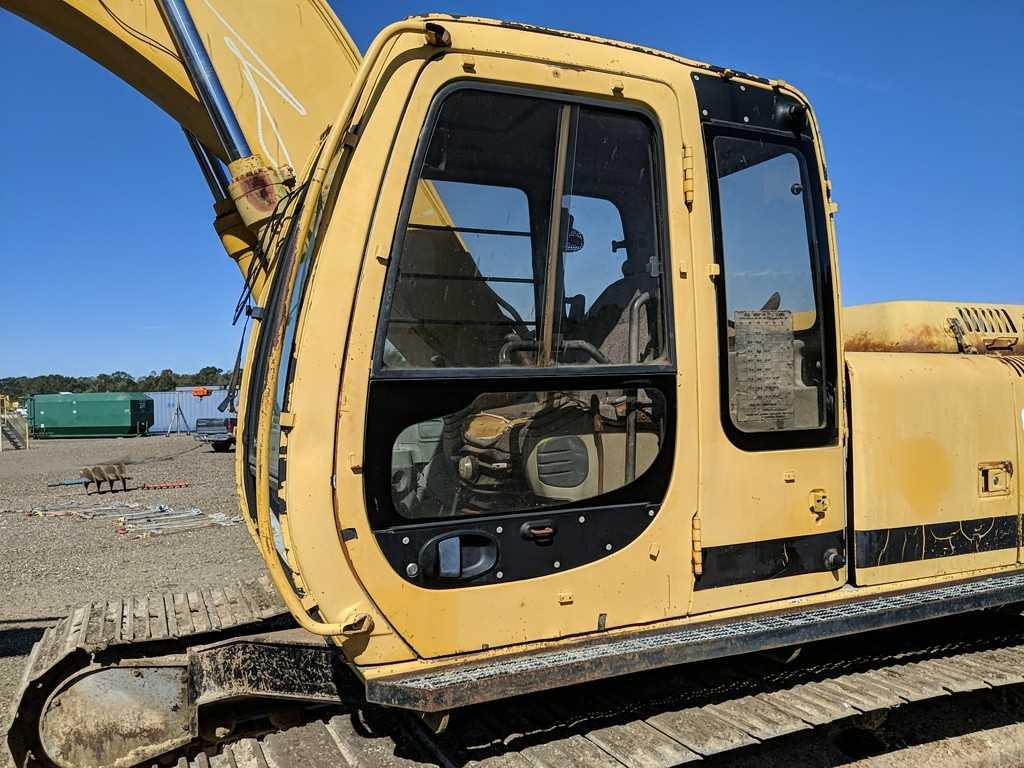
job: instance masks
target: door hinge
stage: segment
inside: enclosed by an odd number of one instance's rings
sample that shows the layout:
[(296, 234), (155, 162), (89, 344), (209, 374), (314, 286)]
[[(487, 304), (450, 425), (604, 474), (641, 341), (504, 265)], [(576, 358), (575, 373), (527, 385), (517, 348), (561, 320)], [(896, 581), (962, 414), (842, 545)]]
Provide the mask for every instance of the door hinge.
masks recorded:
[(294, 412), (282, 411), (279, 414), (279, 425), (282, 431), (289, 431), (294, 427), (295, 419)]
[(692, 519), (691, 535), (692, 547), (692, 560), (694, 576), (699, 578), (703, 573), (702, 552), (701, 523), (699, 516), (699, 512), (695, 512)]
[(683, 181), (684, 201), (688, 208), (692, 207), (694, 199), (694, 154), (692, 146), (684, 146), (683, 151)]

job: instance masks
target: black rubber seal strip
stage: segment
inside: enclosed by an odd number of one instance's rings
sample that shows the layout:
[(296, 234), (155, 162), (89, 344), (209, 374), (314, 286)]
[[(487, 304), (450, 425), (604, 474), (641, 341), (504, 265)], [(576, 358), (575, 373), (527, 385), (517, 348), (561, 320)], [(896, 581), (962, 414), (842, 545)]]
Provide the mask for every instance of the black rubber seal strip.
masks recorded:
[(694, 585), (694, 590), (699, 590), (830, 571), (826, 559), (826, 553), (830, 550), (845, 554), (845, 535), (843, 530), (794, 537), (708, 547), (702, 549), (703, 572)]
[(1016, 515), (1001, 516), (883, 529), (855, 531), (856, 568), (866, 568), (946, 557), (1018, 548), (1018, 519)]

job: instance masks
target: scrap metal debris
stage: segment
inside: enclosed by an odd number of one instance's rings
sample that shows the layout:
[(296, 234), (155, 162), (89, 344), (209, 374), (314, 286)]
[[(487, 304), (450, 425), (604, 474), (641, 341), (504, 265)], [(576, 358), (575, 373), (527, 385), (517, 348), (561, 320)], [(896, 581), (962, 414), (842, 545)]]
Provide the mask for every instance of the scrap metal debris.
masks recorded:
[[(86, 486), (86, 493), (90, 494), (89, 489), (90, 484), (96, 484), (96, 492), (102, 492), (101, 483), (109, 483), (111, 492), (114, 490), (113, 485), (115, 481), (120, 481), (122, 485), (122, 490), (127, 491), (127, 480), (133, 479), (125, 473), (125, 463), (114, 465), (99, 465), (91, 467), (85, 467), (80, 470), (80, 478), (64, 480), (47, 483), (47, 487), (59, 487), (81, 485)], [(169, 481), (165, 482), (144, 483), (137, 487), (142, 490), (161, 490), (185, 488), (190, 486), (188, 481)]]
[(26, 513), (27, 516), (46, 517), (76, 517), (80, 519), (87, 520), (98, 518), (112, 518), (123, 514), (125, 510), (138, 508), (142, 505), (128, 502), (112, 502), (108, 504), (94, 505), (89, 506), (78, 502), (63, 503), (33, 508)]
[(231, 515), (221, 512), (207, 513), (195, 507), (178, 510), (163, 504), (149, 505), (127, 502), (114, 502), (107, 504), (87, 506), (79, 504), (55, 505), (33, 508), (27, 516), (48, 517), (73, 517), (84, 520), (109, 519), (114, 522), (116, 533), (134, 538), (143, 538), (161, 534), (200, 529), (215, 526), (229, 526), (239, 524), (243, 518), (239, 515)]
[(242, 519), (240, 515), (231, 516), (221, 512), (207, 513), (195, 508), (179, 511), (161, 505), (155, 508), (149, 507), (141, 513), (132, 513), (121, 518), (118, 533), (140, 538), (156, 535), (216, 526), (228, 526), (240, 523)]

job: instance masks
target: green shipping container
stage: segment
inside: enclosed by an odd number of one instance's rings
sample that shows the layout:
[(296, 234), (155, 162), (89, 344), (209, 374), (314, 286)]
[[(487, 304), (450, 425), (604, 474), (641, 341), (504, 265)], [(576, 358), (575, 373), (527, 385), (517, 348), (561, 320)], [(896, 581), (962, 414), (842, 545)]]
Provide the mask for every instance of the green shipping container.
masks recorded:
[(58, 394), (36, 395), (29, 399), (28, 412), (32, 435), (39, 438), (60, 437), (113, 437), (145, 434), (154, 422), (153, 400), (143, 393), (114, 392), (110, 393)]

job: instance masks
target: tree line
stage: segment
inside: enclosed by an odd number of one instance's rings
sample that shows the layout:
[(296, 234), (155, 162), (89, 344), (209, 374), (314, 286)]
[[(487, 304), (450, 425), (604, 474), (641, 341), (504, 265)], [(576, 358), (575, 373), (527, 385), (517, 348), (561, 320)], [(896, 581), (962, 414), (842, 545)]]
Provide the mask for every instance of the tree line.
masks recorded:
[(28, 377), (24, 376), (0, 378), (0, 393), (8, 395), (14, 400), (24, 402), (29, 395), (65, 392), (81, 393), (86, 392), (145, 392), (168, 391), (180, 386), (228, 386), (232, 372), (213, 366), (206, 366), (193, 373), (179, 373), (172, 370), (152, 371), (148, 374), (137, 378), (124, 371), (117, 371), (82, 377), (67, 376), (59, 374), (50, 374)]

